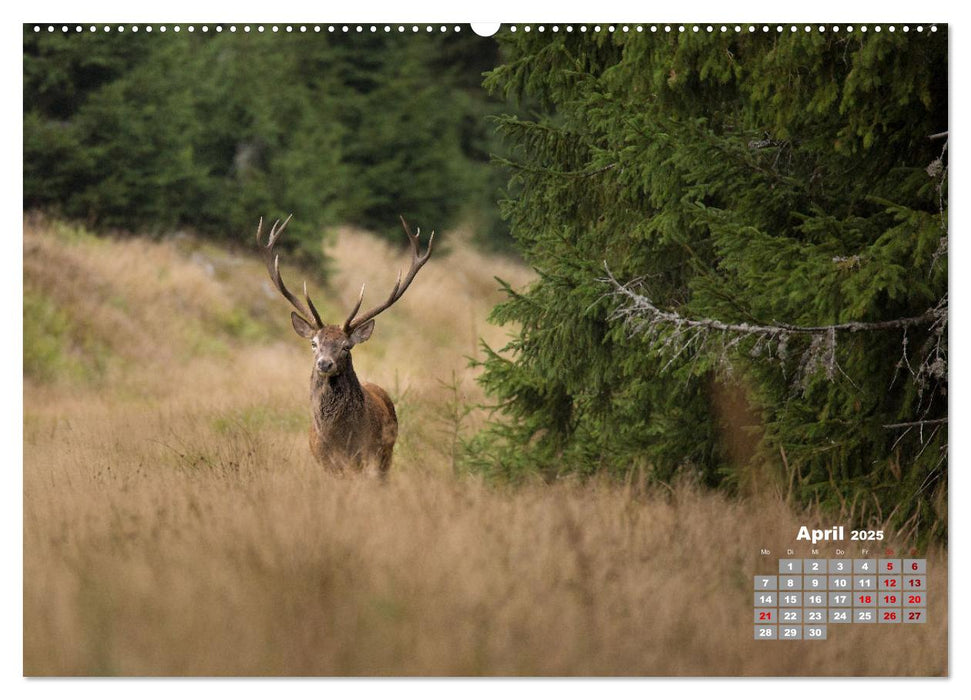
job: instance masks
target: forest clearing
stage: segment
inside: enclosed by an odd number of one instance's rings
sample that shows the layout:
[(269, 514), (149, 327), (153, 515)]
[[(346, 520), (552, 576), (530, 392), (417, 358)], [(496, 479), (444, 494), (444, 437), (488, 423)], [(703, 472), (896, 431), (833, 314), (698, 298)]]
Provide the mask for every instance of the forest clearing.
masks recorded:
[[(287, 306), (272, 288), (249, 236), (233, 251), (183, 235), (151, 240), (100, 238), (61, 222), (24, 217), (24, 675), (148, 675), (555, 675), (937, 676), (947, 674), (947, 557), (940, 544), (928, 548), (930, 625), (832, 625), (826, 642), (756, 642), (752, 637), (752, 575), (760, 567), (760, 548), (784, 549), (801, 526), (827, 528), (830, 517), (793, 506), (777, 485), (734, 498), (683, 480), (670, 487), (604, 478), (496, 483), (461, 469), (458, 444), (484, 422), (483, 395), (467, 358), (480, 356), (480, 339), (501, 348), (510, 331), (488, 324), (488, 314), (500, 297), (496, 275), (519, 289), (533, 278), (525, 266), (472, 250), (453, 232), (398, 306), (379, 319), (373, 338), (355, 351), (357, 373), (387, 388), (399, 410), (400, 434), (389, 481), (325, 473), (313, 460), (307, 445), (310, 352), (289, 327)], [(308, 276), (324, 318), (342, 319), (364, 280), (377, 297), (392, 283), (405, 253), (361, 231), (344, 228), (327, 251), (333, 266), (327, 291)], [(286, 279), (299, 281), (307, 271), (289, 270)]]

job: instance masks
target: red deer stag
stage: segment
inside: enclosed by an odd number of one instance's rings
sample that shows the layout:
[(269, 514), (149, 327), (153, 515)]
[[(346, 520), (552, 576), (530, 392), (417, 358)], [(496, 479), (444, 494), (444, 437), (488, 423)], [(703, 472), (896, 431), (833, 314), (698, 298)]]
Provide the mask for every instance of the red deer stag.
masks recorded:
[(257, 230), (257, 239), (274, 285), (296, 310), (291, 315), (292, 325), (297, 334), (310, 341), (314, 362), (311, 375), (311, 409), (310, 448), (316, 460), (329, 469), (341, 471), (348, 467), (359, 470), (375, 469), (383, 476), (390, 468), (393, 447), (397, 437), (398, 425), (394, 404), (384, 389), (372, 383), (360, 383), (353, 367), (350, 351), (353, 347), (368, 340), (372, 334), (375, 317), (400, 299), (431, 254), (434, 232), (429, 236), (427, 251), (420, 255), (419, 246), (420, 229), (414, 235), (402, 217), (401, 221), (410, 243), (412, 252), (411, 267), (403, 281), (400, 272), (390, 295), (385, 302), (360, 315), (359, 310), (364, 297), (364, 285), (352, 311), (342, 325), (330, 325), (323, 323), (307, 291), (306, 281), (303, 289), (306, 306), (287, 289), (280, 274), (278, 255), (274, 255), (274, 247), (290, 220), (289, 216), (282, 224), (276, 221), (270, 230), (266, 246), (262, 240), (262, 217)]

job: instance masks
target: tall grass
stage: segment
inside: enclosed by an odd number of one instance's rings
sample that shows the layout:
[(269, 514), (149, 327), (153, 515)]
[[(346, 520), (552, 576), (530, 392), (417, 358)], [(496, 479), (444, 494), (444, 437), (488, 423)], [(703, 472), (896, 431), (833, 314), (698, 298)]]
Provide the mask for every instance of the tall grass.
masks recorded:
[[(827, 642), (757, 642), (752, 639), (752, 575), (770, 565), (758, 552), (766, 546), (776, 555), (792, 543), (799, 524), (825, 526), (814, 513), (793, 513), (777, 495), (731, 500), (684, 482), (664, 491), (600, 481), (506, 488), (454, 473), (454, 439), (483, 419), (471, 406), (481, 399), (465, 357), (476, 354), (479, 336), (501, 346), (504, 332), (484, 322), (496, 294), (492, 274), (523, 285), (527, 272), (457, 245), (449, 256), (433, 257), (403, 300), (379, 319), (373, 339), (354, 350), (358, 375), (389, 388), (399, 408), (401, 435), (389, 482), (325, 474), (312, 462), (306, 442), (309, 352), (288, 327), (288, 308), (269, 286), (256, 256), (235, 255), (184, 239), (102, 241), (33, 219), (25, 223), (25, 291), (57, 312), (53, 336), (37, 346), (56, 359), (37, 372), (27, 359), (37, 349), (25, 339), (24, 510), (24, 673), (30, 675), (935, 675), (947, 673), (946, 555), (929, 551), (930, 623), (918, 626), (831, 626)], [(385, 293), (405, 255), (359, 232), (345, 230), (331, 251), (337, 265), (333, 291), (318, 288), (314, 295), (326, 316), (337, 320), (365, 279), (375, 302)], [(285, 278), (298, 285), (300, 272), (285, 269)], [(30, 320), (42, 331), (49, 315)]]

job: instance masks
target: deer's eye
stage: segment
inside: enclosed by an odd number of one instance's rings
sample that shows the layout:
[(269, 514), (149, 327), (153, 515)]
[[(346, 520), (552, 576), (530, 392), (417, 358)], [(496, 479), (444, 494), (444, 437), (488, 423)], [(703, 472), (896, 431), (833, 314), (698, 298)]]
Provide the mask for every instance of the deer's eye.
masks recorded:
[(311, 340), (311, 348), (314, 350), (316, 350), (318, 346), (318, 344), (316, 340)]

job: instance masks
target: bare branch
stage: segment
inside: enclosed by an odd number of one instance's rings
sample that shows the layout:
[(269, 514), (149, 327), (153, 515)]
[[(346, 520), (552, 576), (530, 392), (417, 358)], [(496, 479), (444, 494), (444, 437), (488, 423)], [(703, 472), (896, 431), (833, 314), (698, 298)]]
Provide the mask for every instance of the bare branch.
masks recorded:
[[(679, 326), (708, 328), (706, 329), (754, 335), (804, 334), (813, 335), (843, 331), (858, 332), (899, 329), (922, 325), (932, 324), (941, 318), (941, 303), (917, 316), (877, 322), (852, 322), (815, 326), (800, 326), (774, 321), (770, 324), (728, 323), (713, 319), (690, 319), (673, 312), (663, 311), (654, 305), (648, 297), (638, 294), (631, 289), (631, 283), (622, 286), (604, 264), (608, 276), (599, 280), (614, 285), (614, 294), (627, 297), (632, 305), (618, 312), (614, 316), (626, 316), (628, 311), (633, 310), (644, 312), (644, 316)], [(946, 302), (944, 312), (946, 316)]]
[[(923, 396), (926, 386), (942, 379), (946, 381), (946, 346), (940, 340), (946, 331), (948, 312), (948, 298), (946, 293), (934, 307), (917, 316), (870, 322), (859, 321), (815, 326), (802, 326), (775, 321), (769, 324), (727, 322), (711, 318), (692, 319), (673, 311), (662, 310), (645, 294), (635, 291), (640, 279), (621, 285), (604, 262), (606, 277), (598, 280), (613, 287), (609, 293), (622, 299), (622, 303), (611, 313), (611, 319), (621, 319), (631, 330), (658, 342), (658, 349), (670, 356), (664, 370), (692, 347), (699, 353), (711, 338), (717, 338), (723, 359), (744, 340), (753, 341), (748, 353), (754, 357), (764, 353), (773, 354), (780, 360), (786, 360), (788, 353), (788, 342), (792, 336), (809, 336), (809, 348), (802, 355), (796, 377), (804, 382), (818, 372), (824, 372), (831, 382), (839, 374), (856, 386), (837, 362), (837, 341), (839, 332), (857, 333), (896, 330), (903, 330), (904, 361), (918, 387), (918, 394)], [(906, 347), (908, 329), (917, 326), (929, 327), (931, 338), (923, 347), (924, 358), (916, 369), (911, 366)]]
[(948, 418), (944, 417), (945, 418), (932, 419), (889, 424), (884, 425), (881, 427), (888, 429), (892, 429), (907, 428), (923, 426), (944, 424), (948, 423)]

